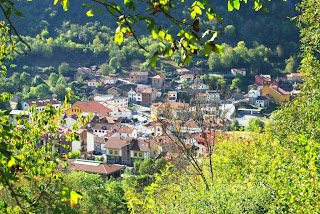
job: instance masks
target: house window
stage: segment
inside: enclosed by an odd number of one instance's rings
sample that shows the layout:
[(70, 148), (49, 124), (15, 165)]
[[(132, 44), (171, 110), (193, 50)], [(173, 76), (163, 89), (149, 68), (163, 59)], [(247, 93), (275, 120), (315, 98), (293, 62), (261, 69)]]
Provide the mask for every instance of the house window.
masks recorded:
[(118, 151), (115, 151), (114, 154), (117, 155), (118, 155)]
[(109, 150), (109, 154), (112, 155), (113, 154), (113, 150)]
[(142, 153), (139, 153), (139, 157), (142, 157)]
[(137, 152), (134, 152), (134, 157), (137, 157)]

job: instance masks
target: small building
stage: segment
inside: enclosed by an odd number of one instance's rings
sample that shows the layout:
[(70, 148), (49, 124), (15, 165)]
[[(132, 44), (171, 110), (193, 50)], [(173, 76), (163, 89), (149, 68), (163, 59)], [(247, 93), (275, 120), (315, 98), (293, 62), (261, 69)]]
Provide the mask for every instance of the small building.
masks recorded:
[(294, 82), (300, 82), (302, 77), (302, 74), (300, 73), (290, 73), (292, 74), (288, 74), (286, 75), (287, 81)]
[(189, 74), (190, 74), (190, 70), (186, 68), (178, 68), (177, 70), (176, 68), (176, 73), (180, 75)]
[(189, 83), (193, 83), (194, 77), (194, 75), (192, 74), (185, 74), (180, 76), (180, 81), (183, 82), (187, 81)]
[(266, 96), (259, 96), (256, 98), (255, 105), (256, 106), (261, 107), (265, 107), (269, 105), (269, 98)]
[(273, 101), (277, 103), (285, 103), (289, 101), (290, 101), (290, 93), (277, 86), (264, 86), (262, 90), (262, 95), (267, 95), (267, 94), (271, 95)]
[(195, 83), (190, 86), (192, 88), (190, 89), (201, 90), (209, 90), (210, 86), (209, 88), (209, 85), (203, 83), (197, 82)]
[(135, 90), (131, 89), (128, 93), (128, 97), (129, 101), (135, 102), (141, 105), (150, 106), (152, 103), (157, 97), (157, 90), (153, 88), (146, 88), (142, 89), (136, 88)]
[(234, 68), (232, 69), (231, 70), (231, 74), (234, 76), (238, 75), (236, 74), (241, 74), (242, 76), (246, 76), (246, 69), (244, 68), (240, 68), (238, 69)]
[(165, 76), (160, 74), (161, 75), (157, 75), (151, 78), (152, 80), (152, 86), (153, 88), (162, 89), (164, 86), (165, 78), (166, 78)]
[(207, 104), (218, 103), (220, 103), (220, 93), (218, 91), (212, 90), (211, 91), (207, 91), (206, 94), (206, 98)]
[(124, 167), (126, 166), (119, 165), (109, 164), (98, 161), (89, 160), (77, 159), (70, 159), (72, 160), (68, 160), (68, 169), (70, 170), (83, 171), (89, 173), (99, 174), (103, 179), (108, 179), (106, 178), (114, 177), (116, 178), (121, 176), (121, 171), (126, 168)]
[(56, 109), (60, 108), (61, 106), (61, 105), (60, 101), (55, 98), (44, 98), (40, 99), (34, 99), (26, 100), (22, 102), (22, 110), (27, 111), (31, 106), (36, 105), (36, 109), (35, 110), (36, 112), (43, 111), (46, 106), (50, 104)]
[(91, 79), (93, 80), (89, 80), (87, 83), (88, 87), (96, 87), (98, 84), (99, 83), (97, 79)]
[(168, 101), (171, 102), (176, 102), (178, 97), (177, 92), (178, 91), (168, 91)]
[(266, 86), (267, 85), (271, 85), (272, 81), (271, 83), (271, 75), (265, 75), (259, 74), (261, 75), (256, 75), (255, 78), (255, 84), (258, 85)]
[(103, 84), (106, 85), (113, 85), (117, 83), (118, 79), (119, 78), (109, 76), (105, 76), (104, 78), (103, 76)]
[(107, 92), (109, 94), (111, 94), (115, 96), (120, 96), (122, 94), (122, 90), (120, 88), (114, 87), (112, 87), (108, 89)]
[(148, 81), (148, 72), (132, 72), (130, 73), (130, 77), (129, 81), (132, 83), (147, 83)]
[(96, 101), (84, 102), (77, 101), (71, 108), (70, 108), (66, 110), (66, 113), (67, 115), (71, 115), (75, 114), (78, 116), (84, 113), (92, 113), (96, 115), (103, 116), (108, 116), (111, 111), (112, 113), (112, 110), (108, 108)]

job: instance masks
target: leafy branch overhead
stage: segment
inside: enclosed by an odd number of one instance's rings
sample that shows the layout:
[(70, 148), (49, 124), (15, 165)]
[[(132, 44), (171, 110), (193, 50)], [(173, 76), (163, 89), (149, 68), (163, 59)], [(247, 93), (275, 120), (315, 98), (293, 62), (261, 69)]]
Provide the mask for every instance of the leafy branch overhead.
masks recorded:
[[(174, 12), (185, 4), (184, 0), (149, 0), (142, 3), (145, 8), (144, 13), (137, 13), (136, 8), (142, 4), (140, 0), (125, 0), (121, 3), (111, 1), (91, 0), (92, 4), (84, 3), (81, 6), (88, 7), (87, 16), (92, 17), (96, 14), (102, 15), (104, 13), (99, 9), (102, 5), (114, 18), (118, 26), (115, 31), (114, 41), (121, 46), (126, 36), (133, 36), (140, 48), (148, 52), (144, 46), (140, 44), (136, 30), (136, 26), (141, 23), (148, 29), (153, 38), (158, 44), (157, 50), (153, 54), (150, 60), (151, 67), (155, 66), (157, 58), (161, 55), (167, 58), (171, 59), (175, 51), (181, 54), (182, 64), (189, 64), (193, 56), (200, 54), (207, 56), (212, 52), (222, 54), (222, 48), (216, 41), (219, 37), (220, 31), (204, 29), (201, 24), (203, 19), (211, 20), (215, 19), (222, 24), (223, 18), (215, 12), (210, 5), (208, 0), (199, 1), (195, 1), (188, 7), (189, 13), (186, 17), (177, 17)], [(239, 10), (241, 1), (247, 5), (247, 0), (227, 0), (228, 11)], [(253, 9), (257, 11), (261, 9), (267, 11), (263, 4), (264, 0), (255, 0), (253, 4)], [(168, 19), (172, 26), (166, 27), (159, 23), (159, 19)], [(60, 2), (64, 10), (67, 11), (69, 6), (69, 0), (60, 0)], [(59, 1), (55, 0), (53, 4), (57, 4)]]

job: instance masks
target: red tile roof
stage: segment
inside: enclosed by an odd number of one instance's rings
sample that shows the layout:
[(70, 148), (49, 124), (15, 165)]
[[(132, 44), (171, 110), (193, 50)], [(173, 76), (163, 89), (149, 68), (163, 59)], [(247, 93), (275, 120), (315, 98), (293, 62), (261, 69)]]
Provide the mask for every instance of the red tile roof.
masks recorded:
[(167, 78), (164, 76), (165, 75), (159, 74), (151, 78), (154, 79), (163, 79)]
[(128, 145), (129, 145), (133, 138), (129, 137), (125, 138), (121, 137), (112, 137), (105, 143), (104, 148), (116, 149), (120, 149), (125, 146)]
[(108, 115), (109, 112), (112, 112), (112, 110), (108, 108), (96, 101), (84, 102), (77, 101), (72, 107), (76, 106), (83, 110), (85, 112), (97, 113), (100, 116), (104, 116)]
[(152, 140), (147, 140), (139, 139), (135, 141), (134, 142), (131, 147), (130, 150), (135, 151), (137, 151), (148, 152), (155, 142)]
[(68, 168), (73, 170), (82, 171), (93, 173), (95, 173), (107, 175), (113, 174), (113, 173), (125, 168), (125, 166), (109, 164), (104, 163), (96, 161), (81, 160), (75, 159), (77, 160), (68, 160), (69, 164)]

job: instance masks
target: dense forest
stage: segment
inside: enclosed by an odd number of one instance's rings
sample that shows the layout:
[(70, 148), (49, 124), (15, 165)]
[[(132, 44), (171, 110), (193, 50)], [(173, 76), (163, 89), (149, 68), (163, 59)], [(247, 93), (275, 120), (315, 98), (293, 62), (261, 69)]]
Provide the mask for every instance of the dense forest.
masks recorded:
[[(34, 144), (40, 140), (45, 129), (53, 133), (58, 130), (53, 121), (61, 112), (57, 112), (49, 106), (45, 111), (31, 117), (30, 124), (25, 120), (17, 118), (18, 125), (8, 124), (9, 116), (0, 110), (0, 140), (1, 176), (0, 181), (3, 186), (0, 191), (0, 212), (5, 213), (191, 213), (319, 213), (319, 148), (319, 117), (319, 102), (320, 98), (319, 85), (319, 64), (320, 42), (315, 38), (319, 38), (319, 22), (320, 6), (316, 0), (303, 0), (299, 6), (299, 13), (295, 11), (295, 1), (279, 2), (273, 1), (266, 3), (269, 13), (252, 11), (250, 7), (243, 6), (239, 11), (227, 12), (226, 5), (218, 3), (212, 6), (224, 17), (224, 26), (217, 22), (203, 24), (223, 31), (220, 42), (224, 53), (220, 55), (212, 53), (207, 60), (201, 56), (195, 57), (189, 66), (201, 66), (209, 71), (223, 71), (232, 67), (250, 66), (250, 75), (261, 73), (276, 74), (295, 72), (301, 60), (300, 71), (305, 76), (301, 94), (293, 101), (276, 111), (272, 121), (257, 130), (253, 127), (249, 136), (234, 136), (227, 138), (219, 137), (214, 146), (214, 153), (194, 166), (192, 162), (182, 166), (177, 163), (169, 163), (162, 159), (155, 161), (148, 159), (136, 162), (132, 170), (126, 170), (121, 181), (111, 179), (104, 182), (99, 176), (80, 172), (62, 173), (56, 170), (59, 164), (56, 153), (51, 156), (51, 145), (44, 146), (39, 152), (33, 148)], [(112, 17), (107, 15), (85, 17), (85, 9), (75, 7), (66, 12), (57, 7), (41, 2), (23, 2), (21, 7), (26, 18), (16, 25), (33, 50), (25, 56), (15, 55), (13, 61), (6, 62), (11, 76), (0, 82), (26, 98), (47, 96), (40, 93), (52, 93), (51, 89), (41, 77), (34, 77), (33, 73), (39, 69), (47, 75), (49, 85), (58, 91), (58, 85), (67, 85), (63, 77), (71, 75), (75, 66), (88, 66), (96, 63), (105, 64), (116, 72), (130, 71), (129, 63), (124, 62), (138, 60), (142, 64), (147, 61), (141, 68), (153, 70), (147, 66), (153, 53), (147, 53), (140, 49), (130, 36), (120, 47), (113, 42), (114, 29)], [(139, 32), (139, 40), (150, 50), (155, 47), (151, 36)], [(290, 22), (287, 17), (298, 16), (298, 23)], [(155, 68), (159, 70), (164, 67), (162, 59)], [(39, 15), (35, 16), (33, 7), (36, 3)], [(2, 92), (11, 91), (2, 86)], [(18, 44), (20, 50), (24, 49), (23, 44)], [(299, 34), (303, 43), (299, 45)], [(180, 57), (174, 57), (179, 64)], [(188, 10), (180, 10), (182, 14)], [(69, 138), (77, 138), (73, 134)]]

